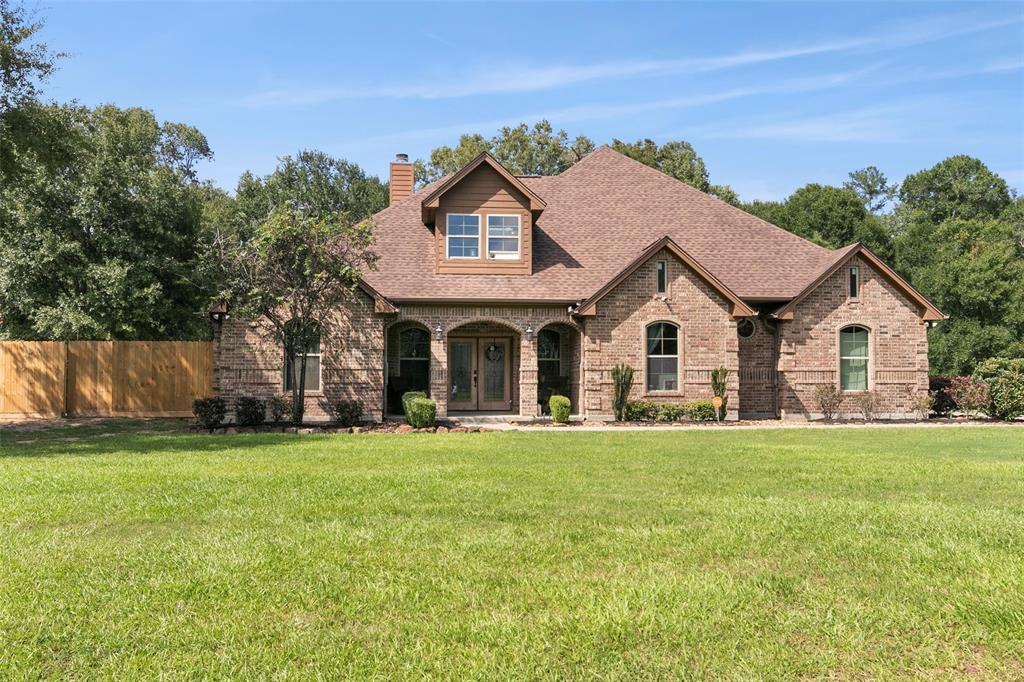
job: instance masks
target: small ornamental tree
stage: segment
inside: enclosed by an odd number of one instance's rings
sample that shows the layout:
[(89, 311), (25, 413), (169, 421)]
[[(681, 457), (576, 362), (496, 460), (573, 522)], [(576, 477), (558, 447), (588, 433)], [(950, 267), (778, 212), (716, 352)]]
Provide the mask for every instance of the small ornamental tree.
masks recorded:
[(720, 367), (711, 371), (711, 383), (714, 396), (721, 398), (721, 404), (718, 409), (718, 420), (722, 421), (726, 419), (728, 406), (727, 382), (729, 371), (726, 367)]
[(265, 320), (273, 341), (284, 348), (286, 360), (292, 359), (292, 422), (301, 423), (304, 412), (307, 349), (314, 345), (336, 311), (350, 302), (364, 269), (375, 267), (376, 257), (372, 250), (372, 223), (350, 223), (342, 213), (314, 214), (293, 202), (290, 206), (273, 208), (266, 218), (244, 230), (227, 230), (217, 235), (216, 248), (224, 282), (223, 299), (227, 301), (232, 313), (244, 318)]

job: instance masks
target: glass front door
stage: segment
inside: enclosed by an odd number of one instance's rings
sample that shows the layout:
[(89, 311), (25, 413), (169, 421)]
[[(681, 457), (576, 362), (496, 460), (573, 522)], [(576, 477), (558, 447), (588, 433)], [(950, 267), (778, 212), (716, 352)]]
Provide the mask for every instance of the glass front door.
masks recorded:
[(511, 367), (511, 343), (509, 338), (454, 338), (449, 340), (449, 411), (506, 411), (511, 409), (510, 371)]

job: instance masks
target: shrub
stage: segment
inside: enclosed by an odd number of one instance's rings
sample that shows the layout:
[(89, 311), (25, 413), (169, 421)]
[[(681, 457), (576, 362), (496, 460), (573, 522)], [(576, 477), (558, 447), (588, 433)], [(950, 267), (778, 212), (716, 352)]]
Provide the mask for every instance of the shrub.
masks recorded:
[(283, 421), (285, 417), (290, 415), (292, 411), (292, 397), (289, 395), (275, 396), (270, 399), (268, 403), (271, 419), (275, 423), (279, 423)]
[(682, 420), (686, 415), (685, 406), (677, 403), (663, 403), (658, 406), (655, 418), (660, 422), (674, 422)]
[(426, 428), (434, 425), (436, 417), (436, 402), (426, 397), (414, 397), (405, 402), (406, 421), (415, 428)]
[(424, 391), (410, 391), (403, 393), (401, 398), (404, 415), (408, 415), (409, 407), (409, 403), (413, 400), (419, 398), (427, 398), (429, 397)]
[(815, 387), (814, 394), (814, 398), (823, 416), (826, 421), (831, 421), (839, 410), (843, 398), (842, 393), (836, 385), (832, 384), (822, 384)]
[(935, 403), (935, 394), (931, 392), (928, 392), (918, 397), (914, 402), (914, 408), (920, 420), (927, 420), (931, 413)]
[(358, 401), (349, 399), (341, 399), (330, 402), (330, 408), (333, 419), (340, 425), (344, 427), (351, 427), (360, 424), (362, 420), (362, 406)]
[(864, 391), (857, 393), (854, 397), (854, 402), (861, 413), (865, 421), (873, 421), (876, 417), (881, 408), (881, 399), (879, 394), (874, 391)]
[(718, 410), (718, 420), (721, 421), (725, 419), (727, 414), (727, 405), (728, 401), (727, 392), (727, 379), (730, 371), (724, 367), (720, 367), (711, 371), (711, 383), (714, 396), (721, 398), (721, 404)]
[(613, 385), (613, 410), (615, 421), (624, 421), (628, 419), (627, 410), (627, 406), (633, 381), (634, 371), (630, 366), (623, 364), (619, 364), (613, 368), (611, 374)]
[(657, 417), (658, 405), (652, 401), (644, 400), (627, 401), (625, 412), (625, 420), (630, 421), (653, 421)]
[(683, 406), (686, 416), (695, 421), (713, 421), (716, 417), (716, 411), (713, 404), (710, 400), (695, 400), (687, 403)]
[(226, 404), (224, 398), (214, 397), (209, 398), (197, 399), (193, 401), (192, 410), (199, 426), (206, 429), (211, 430), (218, 427), (223, 423), (226, 413)]
[(969, 416), (975, 416), (979, 412), (987, 408), (990, 403), (990, 394), (989, 385), (982, 380), (964, 376), (951, 378), (948, 386), (945, 390), (946, 395), (950, 398), (958, 410), (965, 413)]
[(558, 395), (552, 395), (549, 400), (549, 408), (553, 421), (560, 423), (567, 423), (569, 420), (571, 405), (569, 398)]
[(993, 418), (1003, 420), (1012, 420), (1024, 414), (1024, 358), (1013, 359), (991, 358), (977, 365), (972, 378), (984, 381), (989, 387), (990, 399), (989, 404), (984, 409)]
[(253, 397), (238, 397), (235, 404), (236, 421), (239, 426), (258, 426), (264, 423), (266, 414), (266, 401)]
[(932, 411), (941, 416), (948, 416), (956, 407), (954, 402), (950, 397), (946, 389), (950, 386), (951, 377), (941, 376), (929, 376), (929, 392), (934, 395), (934, 403), (932, 407)]

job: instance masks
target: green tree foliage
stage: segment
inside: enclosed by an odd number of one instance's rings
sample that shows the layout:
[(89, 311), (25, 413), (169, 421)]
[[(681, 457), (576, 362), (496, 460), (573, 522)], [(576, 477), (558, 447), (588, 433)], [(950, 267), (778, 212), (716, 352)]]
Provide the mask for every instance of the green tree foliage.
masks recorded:
[(890, 236), (880, 219), (870, 214), (856, 192), (851, 189), (811, 183), (797, 190), (785, 202), (756, 201), (743, 205), (745, 210), (765, 220), (805, 238), (830, 248), (838, 248), (860, 241), (885, 260), (891, 259), (893, 250)]
[(455, 172), (482, 152), (489, 152), (512, 173), (519, 175), (555, 175), (565, 170), (594, 149), (594, 143), (583, 135), (571, 141), (564, 130), (555, 131), (548, 121), (540, 120), (531, 127), (524, 123), (510, 127), (504, 127), (492, 138), (488, 139), (479, 134), (463, 134), (455, 148), (445, 146), (434, 149), (427, 161), (417, 160), (415, 164), (415, 176), (418, 184), (425, 184)]
[(703, 160), (696, 152), (690, 143), (683, 141), (670, 141), (660, 146), (651, 139), (643, 139), (629, 144), (615, 138), (611, 145), (615, 150), (696, 188), (704, 192), (709, 192), (711, 188), (708, 171)]
[(958, 155), (946, 159), (933, 167), (907, 177), (901, 185), (899, 194), (903, 207), (922, 212), (932, 223), (939, 223), (948, 218), (978, 219), (995, 218), (1010, 204), (1010, 196), (1006, 182), (987, 168), (980, 160), (964, 155)]
[(898, 186), (891, 185), (885, 175), (876, 166), (870, 166), (849, 173), (849, 180), (843, 184), (844, 188), (854, 191), (861, 199), (866, 209), (872, 213), (877, 214), (895, 197), (898, 191)]
[(196, 129), (179, 124), (159, 124), (149, 111), (105, 106), (94, 108), (31, 104), (35, 133), (43, 144), (15, 147), (14, 156), (19, 172), (0, 187), (0, 225), (5, 238), (0, 243), (0, 318), (6, 338), (113, 339), (193, 338), (208, 335), (208, 325), (202, 313), (206, 283), (198, 281), (201, 210), (199, 192), (194, 180), (194, 163), (212, 156), (205, 139)]

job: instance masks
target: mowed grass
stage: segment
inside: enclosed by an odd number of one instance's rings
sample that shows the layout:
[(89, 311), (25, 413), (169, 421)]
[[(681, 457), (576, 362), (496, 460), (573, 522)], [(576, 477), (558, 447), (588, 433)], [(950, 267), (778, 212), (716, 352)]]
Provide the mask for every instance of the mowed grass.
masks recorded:
[(0, 436), (0, 674), (5, 679), (347, 678), (732, 679), (827, 678), (1024, 678), (1024, 428), (838, 429), (608, 433), (509, 433), (391, 436), (201, 435), (134, 432), (99, 438), (98, 430)]

